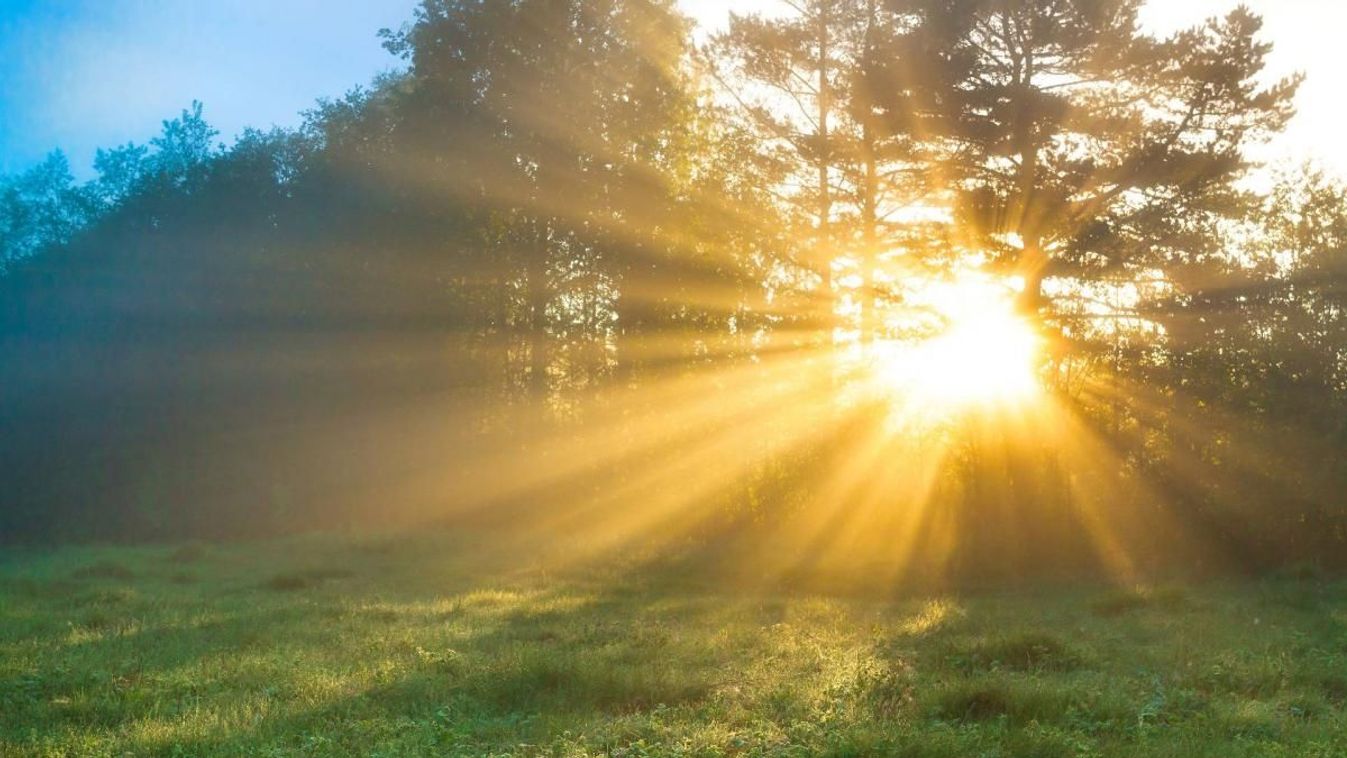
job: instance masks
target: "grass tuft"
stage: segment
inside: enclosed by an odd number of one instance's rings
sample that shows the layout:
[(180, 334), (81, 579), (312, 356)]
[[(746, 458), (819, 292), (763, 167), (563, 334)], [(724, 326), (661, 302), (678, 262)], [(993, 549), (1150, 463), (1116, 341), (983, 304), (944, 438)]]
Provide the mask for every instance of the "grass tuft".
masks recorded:
[(863, 667), (858, 678), (859, 689), (868, 705), (881, 717), (894, 718), (913, 701), (917, 686), (917, 676), (913, 668), (904, 662), (892, 660), (875, 661), (869, 666)]
[(949, 644), (945, 660), (955, 668), (966, 671), (988, 671), (1002, 669), (1021, 671), (1049, 670), (1054, 671), (1071, 671), (1081, 666), (1084, 660), (1081, 654), (1057, 636), (1041, 631), (1024, 631), (1008, 634), (997, 634), (960, 643)]
[(106, 630), (118, 625), (117, 619), (110, 613), (104, 610), (95, 610), (85, 614), (78, 623), (77, 626), (85, 630), (97, 632)]
[(944, 684), (921, 696), (924, 712), (937, 721), (968, 724), (995, 721), (1018, 727), (1034, 725), (1064, 727), (1091, 724), (1096, 730), (1119, 722), (1117, 705), (1103, 698), (1102, 693), (1078, 690), (1058, 683), (1038, 680), (983, 675), (973, 679), (964, 679)]
[(1012, 708), (1012, 695), (1008, 685), (1002, 682), (969, 683), (961, 682), (938, 692), (933, 701), (930, 712), (933, 717), (941, 720), (962, 722), (969, 721), (973, 722), (984, 721), (1010, 715)]

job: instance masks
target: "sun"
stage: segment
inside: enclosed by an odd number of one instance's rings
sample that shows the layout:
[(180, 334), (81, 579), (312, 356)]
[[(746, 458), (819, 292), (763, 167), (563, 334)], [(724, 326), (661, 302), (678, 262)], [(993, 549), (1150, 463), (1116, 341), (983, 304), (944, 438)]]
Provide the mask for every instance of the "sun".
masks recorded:
[(1011, 406), (1029, 402), (1041, 392), (1040, 373), (1043, 358), (1042, 339), (1033, 326), (1015, 311), (1012, 290), (1003, 283), (980, 279), (930, 285), (914, 298), (938, 315), (943, 327), (926, 339), (888, 342), (876, 353), (876, 376), (890, 390), (906, 396), (908, 402), (932, 410), (955, 411), (988, 406)]
[(948, 332), (931, 340), (916, 350), (916, 390), (922, 395), (951, 405), (982, 404), (993, 402), (1010, 402), (1032, 396), (1038, 388), (1035, 363), (1039, 352), (1037, 336), (1027, 324), (1010, 314), (987, 314), (987, 316), (954, 324)]

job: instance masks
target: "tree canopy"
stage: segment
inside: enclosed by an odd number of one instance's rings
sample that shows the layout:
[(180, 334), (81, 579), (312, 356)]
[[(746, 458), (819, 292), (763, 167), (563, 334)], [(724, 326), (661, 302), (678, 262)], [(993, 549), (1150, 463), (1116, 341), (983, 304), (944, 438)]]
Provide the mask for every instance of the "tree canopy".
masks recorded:
[[(351, 524), (482, 518), (551, 529), (591, 529), (605, 538), (738, 535), (796, 556), (871, 551), (927, 571), (1052, 570), (1067, 566), (1272, 565), (1294, 559), (1340, 562), (1347, 526), (1340, 455), (1347, 440), (1341, 276), (1347, 217), (1343, 186), (1318, 171), (1289, 168), (1258, 192), (1252, 150), (1287, 126), (1299, 77), (1269, 83), (1260, 19), (1244, 7), (1163, 38), (1139, 25), (1140, 0), (783, 0), (779, 14), (737, 16), (702, 45), (672, 0), (424, 0), (410, 23), (381, 37), (406, 68), (315, 107), (298, 130), (247, 131), (226, 147), (195, 102), (148, 141), (98, 151), (93, 180), (77, 184), (62, 153), (0, 182), (0, 541), (253, 534)], [(1020, 339), (1048, 346), (1022, 355), (1041, 395), (1034, 412), (1006, 400), (1013, 377), (1004, 366), (965, 361), (940, 371), (954, 339), (985, 353)], [(999, 385), (995, 405), (929, 418), (956, 384)]]

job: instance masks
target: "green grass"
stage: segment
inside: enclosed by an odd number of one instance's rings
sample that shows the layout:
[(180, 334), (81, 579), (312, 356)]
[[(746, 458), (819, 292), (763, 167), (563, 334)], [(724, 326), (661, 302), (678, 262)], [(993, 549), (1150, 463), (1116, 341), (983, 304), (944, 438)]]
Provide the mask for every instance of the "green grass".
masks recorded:
[(0, 552), (0, 756), (546, 755), (943, 756), (1340, 756), (1347, 753), (1347, 585), (1322, 578), (1121, 590), (1086, 586), (923, 597), (877, 592), (842, 595), (749, 588), (627, 559), (619, 565), (563, 567), (488, 539), (427, 535), (404, 539), (305, 538), (254, 544)]

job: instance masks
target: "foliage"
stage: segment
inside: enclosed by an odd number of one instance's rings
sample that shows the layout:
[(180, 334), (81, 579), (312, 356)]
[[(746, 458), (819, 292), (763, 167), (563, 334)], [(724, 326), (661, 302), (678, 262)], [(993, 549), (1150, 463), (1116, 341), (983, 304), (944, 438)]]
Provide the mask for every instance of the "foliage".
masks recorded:
[[(1298, 78), (1260, 85), (1269, 48), (1247, 8), (1159, 39), (1138, 26), (1139, 0), (800, 0), (772, 16), (739, 16), (700, 50), (672, 0), (425, 0), (407, 26), (381, 36), (407, 68), (314, 107), (300, 130), (247, 131), (226, 148), (195, 102), (147, 142), (98, 152), (95, 180), (78, 186), (60, 153), (0, 185), (0, 542), (256, 536), (370, 524), (418, 527), (440, 519), (589, 534), (612, 542), (736, 540), (788, 576), (847, 554), (841, 577), (875, 563), (907, 578), (971, 581), (1095, 572), (1141, 579), (1169, 570), (1269, 570), (1296, 563), (1340, 569), (1347, 532), (1341, 447), (1347, 442), (1341, 276), (1347, 229), (1343, 186), (1314, 172), (1289, 172), (1266, 193), (1249, 192), (1251, 150), (1286, 125)], [(871, 397), (847, 355), (946, 329), (920, 293), (970, 273), (1022, 287), (1021, 316), (1051, 346), (1035, 368), (1059, 412), (1050, 421), (992, 418), (897, 432), (891, 418), (917, 409)], [(1120, 618), (1164, 604), (1137, 596), (1099, 608)], [(305, 591), (319, 579), (277, 576), (276, 588)]]

